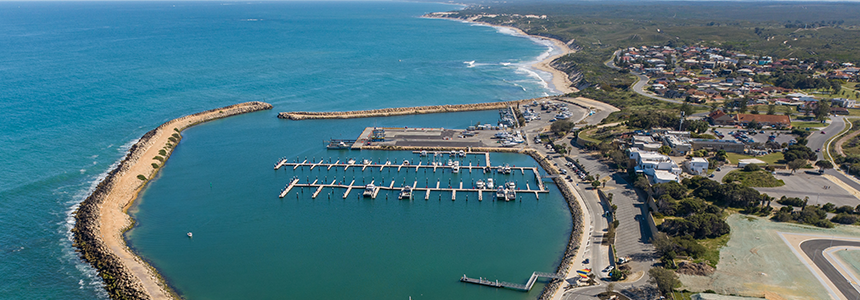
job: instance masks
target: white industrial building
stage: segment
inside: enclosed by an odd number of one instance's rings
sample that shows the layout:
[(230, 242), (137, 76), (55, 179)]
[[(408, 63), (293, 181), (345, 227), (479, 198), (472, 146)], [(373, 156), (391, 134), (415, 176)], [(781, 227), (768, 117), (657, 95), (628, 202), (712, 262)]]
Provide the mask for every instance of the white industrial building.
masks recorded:
[(634, 160), (636, 163), (635, 171), (647, 176), (652, 184), (663, 183), (671, 181), (680, 182), (679, 176), (681, 172), (681, 168), (668, 156), (660, 154), (656, 152), (646, 151), (636, 148), (629, 148), (629, 159)]

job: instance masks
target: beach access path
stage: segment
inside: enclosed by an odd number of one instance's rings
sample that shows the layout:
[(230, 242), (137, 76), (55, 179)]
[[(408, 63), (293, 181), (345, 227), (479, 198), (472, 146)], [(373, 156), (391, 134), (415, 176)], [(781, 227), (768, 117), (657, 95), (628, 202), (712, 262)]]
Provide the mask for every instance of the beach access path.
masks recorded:
[[(148, 295), (153, 299), (173, 299), (173, 296), (151, 267), (130, 250), (122, 236), (125, 231), (133, 226), (132, 218), (126, 213), (145, 185), (146, 181), (139, 179), (138, 174), (151, 178), (159, 171), (152, 166), (154, 156), (162, 156), (166, 160), (172, 150), (177, 144), (170, 139), (177, 139), (173, 135), (191, 126), (208, 121), (225, 117), (272, 108), (271, 104), (260, 102), (248, 102), (186, 116), (169, 121), (148, 133), (132, 147), (124, 162), (119, 167), (118, 172), (111, 174), (114, 184), (109, 187), (99, 208), (99, 218), (95, 229), (106, 247), (119, 258), (121, 262), (135, 278), (127, 278), (133, 282), (138, 279)], [(165, 150), (168, 155), (160, 155), (159, 150)], [(165, 147), (169, 142), (173, 147)], [(113, 276), (124, 274), (109, 274)], [(82, 205), (87, 205), (86, 200)]]

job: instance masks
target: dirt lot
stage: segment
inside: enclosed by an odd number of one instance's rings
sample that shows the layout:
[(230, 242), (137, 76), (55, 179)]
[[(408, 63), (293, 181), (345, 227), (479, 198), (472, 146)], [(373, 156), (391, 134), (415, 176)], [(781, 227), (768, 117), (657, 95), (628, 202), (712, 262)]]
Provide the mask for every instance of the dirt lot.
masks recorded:
[(736, 214), (729, 217), (727, 221), (732, 229), (731, 237), (726, 247), (721, 250), (717, 271), (712, 276), (701, 276), (679, 275), (686, 289), (693, 291), (713, 290), (720, 294), (762, 297), (770, 299), (821, 299), (828, 291), (814, 278), (808, 268), (804, 266), (776, 232), (831, 234), (860, 237), (860, 226), (839, 226), (833, 229), (825, 229), (803, 225), (773, 222), (765, 219)]

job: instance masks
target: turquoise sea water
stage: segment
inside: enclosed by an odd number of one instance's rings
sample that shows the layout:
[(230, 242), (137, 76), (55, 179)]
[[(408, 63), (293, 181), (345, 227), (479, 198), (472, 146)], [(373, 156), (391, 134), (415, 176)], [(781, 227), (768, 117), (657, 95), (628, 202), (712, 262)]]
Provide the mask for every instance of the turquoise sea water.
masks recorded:
[[(303, 110), (324, 111), (510, 100), (542, 96), (549, 92), (545, 85), (522, 67), (548, 51), (546, 46), (525, 38), (502, 33), (493, 28), (450, 21), (416, 18), (427, 12), (449, 10), (454, 6), (422, 3), (352, 2), (219, 3), (215, 2), (97, 2), (49, 3), (1, 2), (0, 15), (0, 106), (6, 118), (0, 124), (0, 163), (0, 296), (16, 299), (88, 299), (105, 296), (92, 269), (78, 259), (69, 241), (72, 210), (139, 136), (163, 122), (185, 114), (256, 99), (272, 103), (276, 109), (208, 123), (188, 130), (180, 147), (131, 212), (140, 225), (127, 235), (130, 244), (163, 273), (177, 290), (190, 299), (279, 298), (306, 299), (350, 298), (513, 299), (529, 297), (522, 293), (460, 284), (456, 279), (463, 274), (522, 283), (532, 271), (552, 271), (561, 257), (571, 221), (557, 191), (536, 201), (525, 196), (522, 202), (506, 203), (468, 201), (416, 201), (342, 199), (338, 197), (310, 199), (309, 190), (300, 198), (276, 199), (292, 173), (270, 169), (279, 156), (406, 158), (413, 154), (388, 152), (331, 152), (322, 147), (323, 138), (354, 138), (366, 125), (460, 127), (477, 122), (495, 122), (495, 112), (482, 112), (351, 120), (290, 122), (274, 118), (278, 111)], [(528, 156), (494, 155), (494, 162), (534, 164)], [(194, 230), (192, 241), (183, 234)]]

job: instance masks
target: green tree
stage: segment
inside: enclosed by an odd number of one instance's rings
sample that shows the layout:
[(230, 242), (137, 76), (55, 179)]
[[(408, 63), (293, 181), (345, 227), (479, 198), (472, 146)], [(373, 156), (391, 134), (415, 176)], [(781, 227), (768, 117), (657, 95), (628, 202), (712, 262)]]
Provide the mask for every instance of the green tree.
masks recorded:
[(553, 123), (550, 128), (552, 132), (558, 135), (563, 135), (565, 134), (572, 129), (573, 129), (575, 124), (573, 122), (566, 120), (560, 120)]
[(758, 107), (759, 106), (753, 106), (751, 112), (751, 114), (758, 114), (760, 113)]
[(833, 164), (829, 161), (825, 160), (820, 160), (815, 163), (816, 168), (817, 167), (819, 167), (822, 172), (827, 169), (833, 168)]
[(768, 105), (767, 115), (775, 115), (775, 105)]
[(677, 275), (673, 271), (665, 269), (661, 267), (654, 267), (649, 270), (650, 280), (649, 278), (649, 283), (656, 284), (658, 288), (664, 296), (671, 294), (675, 287), (679, 287), (681, 283)]
[(664, 145), (659, 148), (659, 153), (663, 154), (664, 155), (668, 155), (672, 151), (671, 147), (667, 146), (668, 145)]
[(751, 121), (747, 123), (746, 128), (752, 130), (756, 130), (761, 128), (762, 127), (760, 123), (755, 120), (751, 120)]
[(591, 183), (591, 184), (594, 189), (596, 189), (600, 187), (601, 183), (599, 180), (596, 180)]
[(831, 108), (830, 105), (830, 100), (823, 99), (825, 100), (819, 100), (818, 106), (815, 110), (814, 112), (816, 119), (823, 122), (827, 117), (830, 113)]
[(788, 168), (790, 169), (792, 174), (793, 173), (797, 171), (796, 170), (801, 168), (807, 164), (807, 161), (804, 159), (794, 159), (796, 160), (789, 161), (787, 164)]
[(741, 113), (746, 113), (748, 107), (748, 103), (746, 99), (742, 99), (738, 100), (738, 112)]
[(685, 113), (684, 114), (685, 116), (689, 116), (689, 115), (693, 114), (694, 110), (692, 106), (685, 102), (679, 107), (679, 112)]

